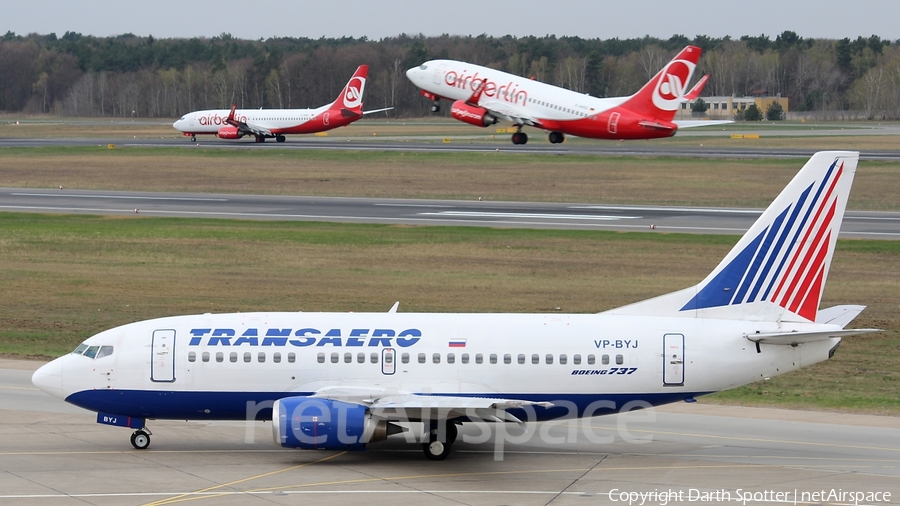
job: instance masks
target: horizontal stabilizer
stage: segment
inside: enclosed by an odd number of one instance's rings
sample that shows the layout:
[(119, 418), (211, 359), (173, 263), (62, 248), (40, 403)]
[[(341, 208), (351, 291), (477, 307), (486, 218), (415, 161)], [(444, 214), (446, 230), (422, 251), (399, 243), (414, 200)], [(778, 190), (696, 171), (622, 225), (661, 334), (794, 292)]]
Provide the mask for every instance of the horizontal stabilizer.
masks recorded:
[(745, 336), (748, 340), (759, 343), (766, 344), (789, 345), (794, 345), (802, 343), (844, 337), (867, 333), (883, 331), (879, 329), (845, 329), (844, 330), (824, 331), (802, 332), (769, 333), (749, 334)]
[(848, 324), (866, 308), (866, 306), (860, 305), (841, 305), (819, 310), (816, 319), (816, 323), (837, 325), (843, 328)]
[(363, 115), (372, 114), (376, 113), (383, 112), (394, 109), (394, 107), (388, 107), (380, 109), (364, 111), (362, 113)]
[(672, 122), (678, 126), (679, 129), (700, 127), (709, 126), (713, 126), (733, 123), (735, 121), (729, 120), (677, 120)]

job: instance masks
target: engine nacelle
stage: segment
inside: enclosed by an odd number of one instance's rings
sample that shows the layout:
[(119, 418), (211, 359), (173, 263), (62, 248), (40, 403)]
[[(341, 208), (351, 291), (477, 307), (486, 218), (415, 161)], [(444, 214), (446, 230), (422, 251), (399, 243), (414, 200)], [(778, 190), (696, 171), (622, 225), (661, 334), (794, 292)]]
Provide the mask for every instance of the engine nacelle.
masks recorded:
[(237, 127), (230, 126), (226, 126), (219, 129), (217, 133), (217, 137), (224, 139), (239, 139), (242, 137), (242, 133), (238, 129)]
[(468, 104), (462, 100), (457, 100), (452, 104), (451, 111), (451, 115), (453, 118), (466, 123), (481, 127), (485, 127), (498, 123), (498, 118), (489, 113), (486, 109)]
[(289, 448), (339, 450), (364, 450), (367, 443), (384, 440), (390, 435), (404, 431), (401, 427), (384, 420), (374, 418), (364, 405), (320, 398), (295, 396), (284, 398), (275, 402), (273, 408), (273, 436), (276, 444)]

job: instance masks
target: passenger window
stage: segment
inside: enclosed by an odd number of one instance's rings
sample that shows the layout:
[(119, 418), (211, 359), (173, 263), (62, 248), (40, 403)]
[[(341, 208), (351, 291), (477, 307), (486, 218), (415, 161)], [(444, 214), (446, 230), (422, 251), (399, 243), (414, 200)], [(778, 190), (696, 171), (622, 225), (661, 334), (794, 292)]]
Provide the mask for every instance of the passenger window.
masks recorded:
[(466, 364), (470, 363), (469, 362), (469, 354), (462, 354), (461, 357), (461, 363)]
[(517, 358), (517, 362), (520, 364), (524, 364), (526, 360), (526, 358), (524, 354), (518, 354)]
[(545, 356), (545, 360), (546, 364), (553, 364), (554, 360), (554, 356), (552, 354), (548, 354)]
[(325, 363), (325, 353), (318, 353), (317, 358), (318, 363)]
[(378, 353), (373, 352), (373, 353), (370, 354), (370, 362), (374, 364), (378, 363), (379, 359)]
[(333, 352), (332, 354), (331, 352), (331, 363), (338, 363), (339, 361), (339, 355), (337, 352)]
[(625, 362), (624, 361), (623, 355), (619, 354), (617, 354), (616, 357), (616, 363), (617, 365), (621, 365)]
[(246, 363), (250, 363), (252, 360), (252, 354), (249, 352), (245, 352), (243, 356), (243, 361)]
[(533, 354), (532, 357), (532, 364), (539, 364), (540, 362), (540, 358), (538, 354)]
[(418, 363), (422, 364), (426, 363), (426, 354), (424, 353), (419, 353), (418, 356)]
[(581, 355), (579, 354), (575, 354), (573, 357), (573, 364), (578, 365), (582, 364), (581, 363)]
[(277, 352), (273, 353), (273, 362), (276, 363), (280, 363), (281, 361), (281, 354), (280, 352)]
[(96, 355), (99, 350), (99, 346), (91, 346), (87, 348), (88, 349), (84, 352), (84, 356), (85, 356), (92, 359), (96, 358)]
[(504, 354), (504, 360), (503, 358), (504, 364), (511, 364), (512, 360), (511, 358), (511, 354)]
[(593, 354), (589, 354), (587, 357), (587, 363), (591, 365), (595, 364), (595, 357)]
[(498, 360), (497, 360), (498, 358), (496, 354), (491, 354), (489, 358), (490, 363), (493, 364), (497, 364)]
[(265, 363), (266, 359), (266, 356), (264, 352), (259, 352), (258, 355), (258, 362), (261, 363)]
[(96, 358), (99, 358), (111, 355), (113, 352), (113, 347), (111, 346), (101, 346), (97, 354)]
[(605, 354), (602, 357), (602, 364), (604, 365), (608, 365), (609, 363), (609, 356)]
[(296, 357), (295, 353), (292, 352), (288, 354), (287, 358), (289, 363), (294, 363), (296, 358)]
[(231, 352), (229, 358), (230, 362), (235, 363), (236, 363), (238, 358), (236, 352)]
[(196, 353), (192, 351), (188, 353), (188, 361), (191, 362), (195, 362), (196, 358)]
[(220, 363), (224, 361), (224, 356), (223, 352), (217, 352), (216, 355), (216, 362)]
[(403, 353), (401, 356), (401, 362), (404, 364), (410, 363), (409, 362), (410, 357), (408, 353)]
[(344, 354), (344, 363), (352, 363), (352, 359), (353, 359), (352, 355), (353, 354), (348, 352)]
[(447, 362), (448, 364), (452, 364), (455, 363), (455, 355), (452, 353), (448, 353), (447, 358)]
[(478, 364), (482, 364), (483, 362), (483, 355), (479, 353), (475, 355), (475, 363)]
[(357, 355), (357, 362), (361, 364), (364, 363), (365, 363), (365, 353), (363, 352), (359, 352)]
[(567, 355), (563, 354), (561, 354), (559, 358), (559, 362), (562, 366), (563, 365), (567, 364)]
[(210, 359), (210, 355), (209, 352), (203, 352), (202, 356), (202, 361), (206, 363), (207, 361), (208, 363)]
[(436, 364), (440, 364), (441, 362), (441, 357), (440, 353), (434, 353), (433, 356), (433, 363)]

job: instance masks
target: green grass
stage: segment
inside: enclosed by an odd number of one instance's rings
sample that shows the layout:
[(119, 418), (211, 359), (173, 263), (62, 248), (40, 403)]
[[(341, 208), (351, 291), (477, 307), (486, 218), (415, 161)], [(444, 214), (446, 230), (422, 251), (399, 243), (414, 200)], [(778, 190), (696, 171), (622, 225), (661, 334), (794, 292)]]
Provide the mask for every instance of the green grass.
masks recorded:
[[(66, 353), (88, 336), (117, 325), (166, 315), (239, 311), (385, 311), (399, 299), (401, 312), (550, 312), (593, 313), (689, 286), (703, 278), (738, 240), (734, 236), (456, 227), (426, 227), (298, 222), (272, 222), (0, 213), (0, 354), (50, 357)], [(896, 366), (900, 358), (900, 317), (896, 296), (900, 289), (900, 241), (839, 241), (822, 306), (861, 303), (870, 306), (852, 325), (887, 329), (884, 334), (846, 339), (833, 360), (794, 373), (711, 397), (712, 401), (900, 414)]]

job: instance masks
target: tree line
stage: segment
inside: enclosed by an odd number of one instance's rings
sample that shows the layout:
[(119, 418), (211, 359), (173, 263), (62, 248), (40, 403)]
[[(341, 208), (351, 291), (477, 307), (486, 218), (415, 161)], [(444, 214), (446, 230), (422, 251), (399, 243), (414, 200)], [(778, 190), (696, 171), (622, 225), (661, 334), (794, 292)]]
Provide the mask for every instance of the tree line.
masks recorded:
[(874, 35), (851, 40), (805, 39), (788, 30), (772, 39), (766, 35), (716, 38), (699, 35), (692, 39), (677, 34), (666, 40), (649, 37), (630, 39), (585, 39), (581, 37), (401, 36), (372, 41), (365, 38), (272, 38), (265, 40), (240, 40), (226, 33), (212, 38), (160, 39), (125, 34), (113, 37), (94, 37), (74, 33), (20, 36), (8, 31), (0, 40), (0, 112), (84, 116), (176, 118), (195, 109), (229, 108), (233, 102), (242, 108), (295, 108), (316, 107), (332, 101), (360, 63), (370, 65), (365, 101), (368, 108), (395, 107), (392, 116), (413, 117), (429, 114), (429, 103), (405, 77), (405, 70), (430, 59), (444, 58), (468, 61), (600, 97), (628, 95), (636, 91), (685, 45), (694, 44), (705, 50), (697, 72), (711, 74), (704, 96), (745, 96), (758, 91), (788, 97), (793, 111), (856, 110), (868, 119), (900, 119), (900, 40), (893, 44)]

